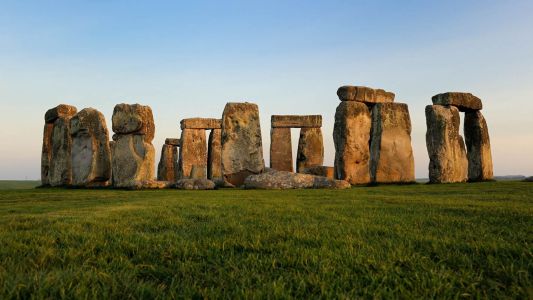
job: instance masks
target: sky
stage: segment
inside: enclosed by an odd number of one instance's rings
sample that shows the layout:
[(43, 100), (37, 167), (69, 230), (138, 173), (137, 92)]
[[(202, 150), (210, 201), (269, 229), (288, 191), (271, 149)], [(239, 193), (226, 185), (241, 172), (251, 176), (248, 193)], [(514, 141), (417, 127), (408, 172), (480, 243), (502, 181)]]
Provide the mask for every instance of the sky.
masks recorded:
[[(413, 127), (412, 140), (417, 178), (428, 177), (428, 158), (425, 142), (426, 126), (424, 108), (431, 103), (431, 95), (449, 91), (471, 92), (482, 99), (491, 139), (495, 175), (533, 174), (533, 1), (410, 1), (120, 1), (116, 0), (68, 1), (0, 1), (0, 179), (39, 179), (42, 136), (45, 110), (62, 103), (74, 105), (80, 110), (86, 107), (96, 108), (105, 115), (110, 131), (113, 106), (119, 103), (139, 103), (152, 106), (156, 125), (155, 147), (158, 161), (161, 147), (166, 137), (180, 137), (179, 120), (192, 117), (220, 117), (226, 102), (253, 102), (259, 104), (265, 162), (269, 162), (270, 118), (272, 114), (322, 114), (326, 165), (332, 166), (335, 153), (332, 136), (335, 110), (339, 102), (335, 92), (339, 86), (350, 84), (381, 88), (396, 93), (396, 102), (408, 103)], [(295, 128), (292, 132), (295, 152), (299, 132)]]

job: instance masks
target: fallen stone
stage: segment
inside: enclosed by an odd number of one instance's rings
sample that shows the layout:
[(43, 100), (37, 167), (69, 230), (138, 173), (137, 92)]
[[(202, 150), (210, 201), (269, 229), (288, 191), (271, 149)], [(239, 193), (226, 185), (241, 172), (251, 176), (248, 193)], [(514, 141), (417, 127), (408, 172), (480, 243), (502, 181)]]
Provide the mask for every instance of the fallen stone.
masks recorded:
[(489, 134), (486, 120), (480, 111), (473, 112), (465, 112), (464, 132), (467, 151), (468, 165), (468, 181), (485, 181), (493, 179), (493, 167), (490, 142)]
[(182, 130), (185, 129), (221, 129), (221, 121), (220, 119), (210, 118), (187, 118), (189, 119), (185, 119), (181, 120), (180, 125)]
[(158, 166), (158, 172), (157, 179), (160, 181), (164, 181), (175, 182), (178, 178), (178, 159), (177, 146), (169, 144), (164, 144), (162, 147), (160, 160)]
[(335, 178), (345, 180), (352, 184), (366, 184), (370, 182), (369, 163), (370, 154), (369, 148), (371, 125), (371, 118), (369, 109), (364, 103), (351, 101), (342, 101), (336, 109), (333, 137), (335, 146)]
[(446, 93), (439, 94), (432, 97), (432, 101), (434, 105), (442, 105), (447, 106), (449, 105), (457, 107), (460, 111), (464, 112), (469, 111), (476, 111), (482, 109), (482, 100), (475, 96), (470, 93), (452, 92), (448, 92)]
[(138, 186), (140, 182), (154, 180), (155, 150), (152, 144), (145, 141), (145, 135), (127, 134), (125, 135), (115, 135), (115, 141), (112, 150), (112, 174), (114, 187), (121, 188), (129, 188)]
[(174, 183), (167, 181), (148, 180), (145, 180), (141, 181), (135, 181), (133, 182), (129, 185), (125, 187), (119, 187), (125, 189), (132, 190), (153, 189), (166, 189), (171, 187)]
[(287, 171), (292, 172), (293, 170), (292, 147), (291, 138), (291, 128), (280, 128), (272, 127), (271, 130), (270, 158), (270, 168), (280, 171)]
[(54, 121), (61, 117), (62, 118), (70, 118), (76, 114), (77, 112), (77, 108), (73, 106), (64, 104), (61, 104), (49, 110), (45, 113), (45, 123), (54, 123)]
[(243, 184), (245, 179), (248, 175), (261, 173), (264, 168), (264, 163), (261, 134), (258, 105), (251, 103), (227, 103), (224, 110), (222, 120), (222, 170), (225, 180), (234, 185), (239, 186)]
[(246, 178), (243, 186), (248, 189), (307, 189), (305, 188), (314, 189), (328, 188), (331, 189), (346, 189), (352, 187), (347, 181), (330, 179), (325, 177), (282, 171), (277, 171), (271, 169), (261, 174), (251, 175)]
[(407, 104), (399, 103), (378, 103), (372, 107), (372, 123), (370, 153), (370, 172), (371, 182), (378, 183), (409, 183), (415, 181), (414, 164), (414, 158), (411, 143), (411, 122)]
[(299, 173), (325, 177), (327, 178), (334, 179), (334, 167), (322, 166), (315, 166), (313, 167), (303, 168)]
[(322, 132), (320, 128), (301, 128), (300, 133), (297, 154), (297, 163), (296, 168), (299, 173), (301, 169), (316, 166), (322, 166), (324, 158), (324, 152), (323, 139)]
[(212, 129), (209, 135), (208, 142), (208, 150), (207, 173), (207, 178), (211, 180), (219, 180), (223, 178), (222, 170), (221, 136), (221, 129)]
[(453, 106), (428, 105), (425, 110), (427, 126), (426, 140), (427, 148), (430, 160), (429, 165), (429, 177), (430, 183), (443, 183), (466, 182), (468, 173), (468, 162), (463, 138), (459, 133), (460, 121), (459, 110)]
[(381, 103), (394, 102), (395, 94), (391, 92), (388, 92), (382, 89), (375, 89), (367, 87), (361, 86), (341, 86), (337, 91), (337, 95), (341, 101), (355, 101), (373, 104), (374, 103)]
[(151, 107), (138, 104), (117, 104), (114, 109), (112, 119), (112, 127), (115, 134), (136, 134), (143, 135), (146, 142), (150, 142), (153, 140), (155, 133), (155, 126)]
[(165, 144), (168, 145), (170, 145), (180, 147), (181, 143), (180, 145), (180, 139), (178, 138), (166, 138), (165, 140)]
[(205, 179), (181, 179), (171, 186), (173, 188), (187, 190), (211, 190), (215, 189), (215, 184), (213, 181), (203, 178)]
[(191, 178), (191, 172), (194, 165), (205, 169), (207, 166), (207, 153), (206, 134), (205, 129), (183, 129), (181, 133), (181, 145), (179, 153), (179, 161), (178, 165), (179, 171), (179, 178)]
[(274, 128), (320, 128), (322, 125), (322, 115), (271, 115), (271, 127)]
[(72, 150), (71, 154), (72, 166), (72, 185), (77, 186), (86, 186), (91, 183), (100, 182), (107, 182), (111, 177), (111, 157), (109, 143), (109, 135), (104, 115), (95, 109), (91, 108), (85, 108), (76, 114), (70, 121), (71, 126)]
[(72, 165), (71, 154), (72, 140), (70, 134), (70, 117), (59, 117), (54, 121), (51, 144), (52, 146), (49, 174), (49, 184), (52, 186), (61, 186), (70, 185), (72, 181)]

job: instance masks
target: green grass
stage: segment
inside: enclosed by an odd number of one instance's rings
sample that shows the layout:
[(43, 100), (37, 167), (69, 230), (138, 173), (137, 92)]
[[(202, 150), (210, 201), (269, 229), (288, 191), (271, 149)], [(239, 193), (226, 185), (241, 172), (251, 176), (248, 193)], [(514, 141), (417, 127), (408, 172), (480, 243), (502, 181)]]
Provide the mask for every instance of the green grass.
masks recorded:
[(442, 298), (533, 298), (533, 184), (521, 182), (489, 182), (475, 184), (421, 185), (361, 187), (341, 191), (323, 190), (265, 191), (241, 190), (199, 191), (160, 190), (146, 191), (41, 189), (0, 191), (0, 298), (241, 298)]
[(0, 180), (0, 190), (9, 189), (27, 189), (34, 188), (40, 185), (41, 183), (40, 181), (30, 180), (23, 181), (21, 180)]

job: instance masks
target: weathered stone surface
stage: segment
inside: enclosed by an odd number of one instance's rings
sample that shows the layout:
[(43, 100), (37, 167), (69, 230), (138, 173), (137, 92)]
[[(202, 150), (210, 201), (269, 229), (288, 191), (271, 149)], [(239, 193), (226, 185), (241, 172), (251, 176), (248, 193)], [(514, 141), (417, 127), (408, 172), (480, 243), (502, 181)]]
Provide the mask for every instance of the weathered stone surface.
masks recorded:
[(139, 185), (139, 182), (150, 181), (154, 179), (155, 172), (154, 168), (155, 164), (155, 150), (152, 144), (145, 141), (145, 135), (127, 134), (125, 135), (114, 135), (115, 140), (112, 151), (112, 168), (113, 186), (120, 188), (131, 188)]
[(388, 92), (382, 89), (375, 89), (367, 87), (361, 86), (341, 86), (337, 91), (337, 95), (341, 101), (355, 101), (367, 103), (381, 103), (394, 102), (395, 94), (391, 92)]
[(258, 105), (251, 103), (227, 103), (224, 110), (222, 120), (222, 169), (225, 180), (234, 185), (240, 186), (248, 175), (261, 173), (264, 168), (264, 163), (261, 134)]
[(271, 115), (271, 127), (274, 128), (320, 128), (322, 125), (322, 115)]
[(465, 113), (464, 127), (464, 132), (467, 151), (468, 165), (468, 177), (469, 181), (484, 181), (493, 179), (493, 167), (490, 142), (489, 134), (486, 120), (480, 111)]
[(155, 133), (155, 126), (151, 107), (138, 104), (123, 104), (115, 105), (112, 118), (112, 125), (113, 131), (117, 134), (138, 134), (143, 135), (146, 142), (150, 142), (153, 140)]
[(468, 164), (464, 142), (462, 137), (459, 133), (460, 121), (459, 111), (456, 107), (450, 106), (449, 107), (438, 105), (429, 105), (425, 108), (427, 127), (426, 140), (427, 148), (430, 160), (429, 167), (429, 179), (431, 183), (442, 183), (465, 182), (467, 178)]
[(334, 179), (334, 167), (322, 166), (316, 166), (312, 167), (304, 168), (300, 171), (300, 173), (313, 175), (325, 177), (332, 179)]
[(204, 170), (207, 166), (207, 154), (206, 133), (204, 129), (183, 129), (181, 135), (181, 145), (179, 155), (179, 178), (191, 178), (191, 173), (193, 165), (204, 168)]
[(168, 145), (170, 145), (180, 147), (181, 143), (180, 139), (178, 138), (166, 138), (165, 140), (165, 144)]
[(438, 105), (442, 105), (447, 106), (449, 105), (457, 107), (460, 111), (464, 112), (469, 111), (476, 111), (482, 109), (482, 102), (479, 98), (475, 96), (470, 93), (452, 92), (448, 92), (433, 96), (432, 99), (433, 104)]
[(111, 157), (109, 143), (109, 135), (104, 115), (95, 109), (91, 108), (85, 108), (76, 114), (70, 121), (71, 126), (72, 148), (71, 154), (72, 164), (72, 185), (79, 186), (85, 186), (95, 182), (107, 182), (111, 177)]
[(336, 111), (333, 137), (336, 151), (335, 156), (335, 178), (345, 180), (352, 184), (366, 184), (370, 182), (369, 163), (370, 154), (369, 150), (369, 146), (371, 126), (371, 119), (370, 112), (367, 106), (363, 103), (351, 101), (344, 101), (339, 104)]
[(222, 169), (222, 159), (221, 154), (222, 156), (221, 141), (221, 129), (212, 129), (209, 135), (208, 144), (208, 151), (207, 174), (207, 178), (213, 180), (219, 180), (223, 178)]
[(280, 171), (284, 171), (293, 172), (292, 146), (291, 139), (291, 128), (271, 128), (270, 160), (270, 168)]
[(180, 125), (182, 130), (185, 129), (221, 129), (221, 119), (209, 118), (187, 118), (189, 119), (185, 119), (181, 120)]
[(215, 189), (215, 184), (213, 181), (203, 178), (205, 179), (182, 179), (178, 180), (175, 184), (172, 185), (173, 188), (187, 190), (211, 190)]
[(172, 187), (174, 183), (172, 182), (166, 181), (148, 180), (145, 180), (141, 181), (135, 181), (128, 185), (129, 186), (119, 187), (130, 190), (153, 189), (164, 189)]
[(43, 140), (41, 158), (41, 186), (49, 186), (49, 174), (51, 161), (52, 151), (52, 145), (53, 123), (45, 123), (43, 134)]
[(178, 178), (178, 156), (177, 147), (173, 145), (168, 144), (164, 144), (162, 147), (160, 160), (158, 166), (158, 172), (157, 179), (160, 181), (164, 181), (175, 182)]
[(307, 188), (318, 189), (322, 188), (339, 189), (344, 189), (352, 187), (347, 181), (330, 179), (325, 177), (281, 171), (269, 169), (267, 171), (261, 174), (251, 175), (246, 178), (244, 184), (245, 188), (250, 189), (302, 189)]
[(301, 128), (300, 133), (297, 154), (297, 172), (300, 172), (301, 169), (316, 166), (322, 166), (324, 158), (324, 152), (323, 139), (322, 132), (320, 128)]
[(371, 143), (370, 150), (370, 173), (371, 181), (375, 183), (406, 183), (415, 181), (414, 166), (414, 158), (411, 143), (411, 124), (409, 112), (407, 104), (399, 103), (379, 103), (373, 106), (372, 113)]
[(192, 179), (207, 179), (207, 166), (205, 165), (192, 165), (192, 166), (189, 178)]
[(49, 177), (49, 184), (52, 186), (57, 186), (70, 185), (72, 181), (72, 175), (71, 152), (72, 142), (70, 134), (70, 117), (59, 117), (54, 122), (52, 136), (52, 150), (50, 162)]
[(61, 104), (49, 110), (45, 113), (45, 123), (54, 123), (54, 121), (61, 117), (64, 118), (70, 118), (76, 114), (77, 112), (77, 108), (73, 106), (64, 104)]

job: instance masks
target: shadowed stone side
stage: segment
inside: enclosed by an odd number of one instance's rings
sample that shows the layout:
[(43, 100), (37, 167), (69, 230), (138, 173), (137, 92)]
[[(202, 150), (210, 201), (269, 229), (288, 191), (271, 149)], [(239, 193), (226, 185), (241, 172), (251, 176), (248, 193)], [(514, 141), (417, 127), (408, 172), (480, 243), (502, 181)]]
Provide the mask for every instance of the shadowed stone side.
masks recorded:
[(489, 134), (486, 120), (480, 111), (474, 112), (465, 112), (464, 129), (465, 140), (467, 149), (468, 165), (468, 177), (469, 181), (484, 181), (493, 179), (493, 166)]
[(72, 181), (72, 175), (71, 152), (72, 142), (70, 134), (70, 118), (66, 117), (60, 117), (54, 121), (52, 136), (52, 148), (49, 173), (49, 182), (51, 186), (57, 186), (70, 185)]
[(271, 128), (270, 160), (270, 168), (280, 171), (284, 171), (293, 172), (292, 146), (291, 139), (291, 128)]
[(95, 109), (91, 108), (86, 108), (77, 113), (71, 120), (72, 154), (71, 153), (72, 165), (72, 185), (79, 186), (87, 186), (96, 183), (100, 183), (107, 182), (111, 177), (111, 157), (109, 143), (109, 135), (104, 115)]
[(399, 103), (378, 103), (373, 107), (372, 112), (371, 146), (370, 147), (370, 173), (371, 181), (377, 183), (388, 183), (415, 182), (414, 165), (414, 158), (411, 143), (411, 121), (407, 104)]
[(49, 174), (51, 161), (52, 149), (52, 138), (54, 123), (45, 123), (43, 134), (43, 140), (41, 158), (41, 186), (47, 186), (50, 184), (49, 179)]
[(177, 180), (178, 170), (178, 157), (177, 146), (169, 144), (164, 144), (162, 147), (160, 160), (158, 164), (158, 170), (157, 179), (160, 181), (165, 181), (174, 182)]
[(221, 129), (212, 129), (209, 135), (208, 144), (208, 162), (207, 175), (208, 179), (213, 180), (221, 180), (223, 176), (222, 173), (222, 160), (221, 156), (222, 152), (221, 145)]
[(431, 183), (443, 183), (464, 182), (467, 180), (468, 164), (464, 142), (462, 137), (459, 133), (460, 121), (459, 110), (452, 106), (448, 107), (439, 105), (428, 105), (425, 110), (427, 126), (426, 140), (427, 148), (430, 160), (429, 165), (429, 179)]
[(222, 168), (224, 177), (226, 181), (236, 186), (241, 186), (248, 175), (261, 173), (264, 169), (264, 164), (261, 133), (258, 106), (254, 103), (227, 103), (224, 109), (222, 120)]
[(195, 164), (199, 168), (207, 168), (207, 154), (206, 133), (205, 129), (183, 129), (181, 135), (181, 145), (179, 155), (179, 179), (191, 178), (191, 172)]
[(352, 184), (366, 184), (370, 182), (369, 165), (369, 157), (370, 159), (369, 147), (371, 124), (371, 119), (370, 112), (366, 104), (352, 101), (344, 101), (339, 104), (336, 110), (333, 136), (335, 148), (335, 178), (345, 180)]
[(323, 138), (321, 128), (302, 128), (300, 132), (297, 155), (297, 172), (306, 168), (318, 166), (323, 166), (324, 154)]

